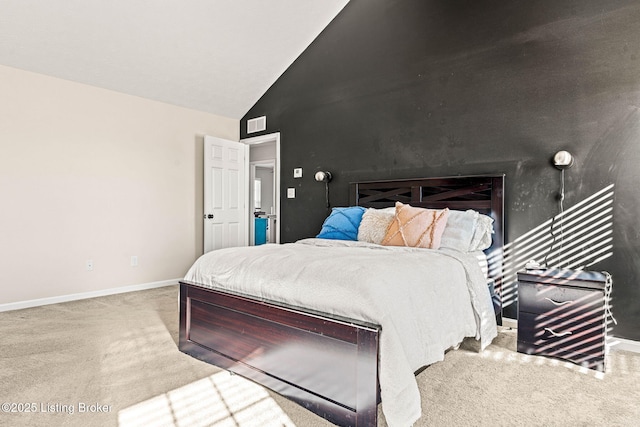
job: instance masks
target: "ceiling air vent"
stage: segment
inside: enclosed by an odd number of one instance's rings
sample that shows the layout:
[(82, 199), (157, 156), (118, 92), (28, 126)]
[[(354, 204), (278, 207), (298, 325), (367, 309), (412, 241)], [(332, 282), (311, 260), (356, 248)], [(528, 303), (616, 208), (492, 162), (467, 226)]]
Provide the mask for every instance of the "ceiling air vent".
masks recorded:
[(247, 121), (247, 133), (253, 133), (265, 130), (266, 128), (266, 116), (262, 116), (260, 117), (254, 118)]

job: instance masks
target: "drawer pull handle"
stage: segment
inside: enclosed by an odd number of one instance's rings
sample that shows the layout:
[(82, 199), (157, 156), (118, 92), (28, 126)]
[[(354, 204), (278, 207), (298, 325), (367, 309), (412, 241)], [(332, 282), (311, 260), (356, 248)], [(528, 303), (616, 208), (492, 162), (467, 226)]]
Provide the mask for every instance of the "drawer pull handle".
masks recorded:
[(557, 306), (562, 306), (567, 304), (571, 304), (572, 302), (573, 301), (568, 301), (560, 302), (554, 301), (554, 300), (547, 297), (543, 298), (546, 300), (547, 300), (553, 304)]
[(552, 330), (553, 329), (548, 328), (544, 328), (545, 331), (549, 332), (552, 336), (557, 337), (561, 337), (565, 336), (572, 335), (572, 332), (570, 331), (566, 331), (561, 333), (557, 333)]

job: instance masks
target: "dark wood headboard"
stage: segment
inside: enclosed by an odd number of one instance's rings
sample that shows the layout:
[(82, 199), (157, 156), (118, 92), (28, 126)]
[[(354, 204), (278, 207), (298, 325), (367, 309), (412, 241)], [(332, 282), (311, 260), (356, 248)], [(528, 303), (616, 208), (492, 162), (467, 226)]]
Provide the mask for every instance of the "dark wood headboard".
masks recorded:
[(422, 207), (436, 209), (448, 208), (458, 210), (472, 209), (490, 216), (494, 219), (494, 232), (492, 246), (486, 252), (489, 259), (490, 269), (489, 274), (496, 282), (496, 287), (500, 288), (502, 276), (502, 252), (504, 245), (504, 174), (497, 175), (485, 175), (411, 179), (379, 181), (356, 182), (350, 184), (350, 204), (366, 207), (381, 208), (394, 206), (397, 201), (417, 207)]

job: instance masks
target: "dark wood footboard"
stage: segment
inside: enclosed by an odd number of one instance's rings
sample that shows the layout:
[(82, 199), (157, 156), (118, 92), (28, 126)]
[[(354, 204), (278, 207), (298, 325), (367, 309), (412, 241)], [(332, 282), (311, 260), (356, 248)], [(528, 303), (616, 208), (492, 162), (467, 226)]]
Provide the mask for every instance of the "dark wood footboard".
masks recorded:
[(331, 422), (343, 426), (375, 426), (377, 422), (377, 404), (379, 400), (378, 373), (378, 341), (379, 327), (346, 319), (329, 318), (325, 315), (264, 302), (245, 297), (209, 289), (187, 282), (180, 282), (180, 314), (179, 347), (182, 352), (250, 379), (294, 401)]

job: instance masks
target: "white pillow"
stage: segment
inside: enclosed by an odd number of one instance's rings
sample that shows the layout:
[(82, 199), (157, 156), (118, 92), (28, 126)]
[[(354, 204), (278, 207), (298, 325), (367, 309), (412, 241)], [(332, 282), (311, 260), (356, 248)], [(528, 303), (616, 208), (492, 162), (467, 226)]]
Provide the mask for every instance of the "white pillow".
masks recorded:
[(357, 240), (371, 243), (380, 244), (385, 237), (387, 229), (394, 218), (395, 214), (395, 207), (382, 209), (368, 208), (363, 215), (358, 230)]
[(444, 247), (454, 249), (463, 252), (467, 252), (471, 251), (473, 237), (478, 219), (479, 213), (473, 210), (462, 211), (450, 210), (448, 220), (441, 239), (440, 247)]
[(494, 233), (493, 224), (494, 220), (490, 217), (486, 215), (478, 214), (478, 220), (476, 224), (473, 237), (471, 241), (470, 251), (475, 251), (488, 249), (492, 243), (492, 234)]
[(468, 252), (481, 251), (490, 247), (492, 242), (493, 226), (493, 219), (486, 215), (481, 214), (473, 210), (462, 211), (450, 210), (447, 225), (443, 233), (440, 246), (458, 250), (462, 252)]

